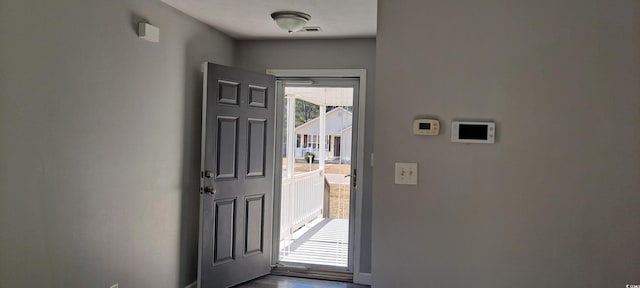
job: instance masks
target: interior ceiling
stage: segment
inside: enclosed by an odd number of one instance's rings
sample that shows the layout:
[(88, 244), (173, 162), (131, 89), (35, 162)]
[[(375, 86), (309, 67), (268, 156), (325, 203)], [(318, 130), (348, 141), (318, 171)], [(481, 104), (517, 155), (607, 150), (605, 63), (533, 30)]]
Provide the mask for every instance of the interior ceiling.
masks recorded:
[[(237, 39), (280, 39), (303, 38), (356, 38), (375, 37), (377, 21), (377, 0), (161, 0), (167, 4), (199, 20), (212, 26), (230, 36)], [(323, 30), (320, 32), (296, 32), (290, 34), (280, 29), (271, 18), (269, 14), (283, 10), (293, 10), (311, 14), (311, 19), (306, 26), (318, 26)]]

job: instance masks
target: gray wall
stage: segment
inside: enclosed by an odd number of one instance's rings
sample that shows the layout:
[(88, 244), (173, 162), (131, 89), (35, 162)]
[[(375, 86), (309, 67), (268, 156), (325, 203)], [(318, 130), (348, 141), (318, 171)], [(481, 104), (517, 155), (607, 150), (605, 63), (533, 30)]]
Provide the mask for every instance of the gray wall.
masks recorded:
[[(268, 69), (367, 69), (366, 105), (365, 134), (365, 167), (364, 176), (365, 181), (364, 186), (362, 236), (361, 246), (363, 251), (371, 251), (371, 181), (372, 171), (368, 161), (370, 154), (373, 150), (373, 113), (375, 98), (374, 86), (375, 72), (375, 39), (352, 39), (348, 40), (282, 40), (260, 41), (237, 41), (236, 66), (246, 69), (263, 73)], [(361, 259), (361, 272), (369, 272), (371, 268), (371, 253), (363, 252)]]
[[(374, 287), (521, 287), (619, 287), (640, 283), (640, 1), (554, 1), (416, 1), (380, 0), (378, 21), (375, 144), (376, 164), (373, 186), (373, 267)], [(450, 121), (454, 119), (487, 119), (497, 121), (498, 140), (493, 146), (450, 143)], [(397, 161), (419, 162), (419, 186), (393, 185), (393, 164)], [(411, 121), (418, 115), (433, 115), (440, 119), (444, 129), (438, 137), (412, 136)]]
[[(123, 287), (182, 287), (196, 280), (197, 260), (198, 187), (201, 91), (199, 64), (206, 60), (224, 64), (233, 64), (234, 40), (155, 0), (66, 0), (50, 1), (2, 0), (0, 7), (0, 287), (104, 287), (117, 282)], [(161, 43), (153, 44), (137, 38), (134, 26), (141, 17), (161, 28)]]

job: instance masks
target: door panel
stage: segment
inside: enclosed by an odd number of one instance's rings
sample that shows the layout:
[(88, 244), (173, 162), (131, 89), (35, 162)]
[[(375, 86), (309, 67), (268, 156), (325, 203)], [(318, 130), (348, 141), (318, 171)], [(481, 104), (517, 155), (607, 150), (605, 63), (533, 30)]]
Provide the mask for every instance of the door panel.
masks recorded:
[(232, 178), (236, 178), (237, 152), (237, 127), (238, 117), (218, 116), (217, 151), (217, 156), (216, 160), (217, 166), (216, 172), (217, 174), (216, 179)]
[(264, 196), (255, 196), (246, 198), (246, 223), (245, 225), (246, 229), (245, 233), (246, 237), (244, 254), (249, 254), (262, 252), (263, 248), (263, 241), (262, 237), (264, 226), (263, 227), (264, 213)]
[(249, 132), (248, 159), (248, 167), (247, 176), (264, 176), (265, 141), (266, 135), (265, 131), (266, 125), (266, 119), (249, 119)]
[(263, 108), (267, 108), (266, 104), (267, 96), (267, 89), (266, 87), (262, 87), (250, 85), (249, 88), (249, 106)]
[(213, 223), (215, 232), (214, 239), (215, 246), (214, 253), (214, 265), (225, 263), (234, 260), (235, 226), (235, 199), (228, 199), (230, 200), (215, 201), (215, 214)]
[(235, 82), (228, 81), (222, 80), (218, 80), (218, 103), (225, 104), (238, 105), (239, 93), (239, 88), (240, 84)]
[(272, 240), (272, 217), (274, 146), (274, 122), (275, 78), (271, 76), (248, 72), (229, 67), (208, 63), (204, 66), (203, 126), (203, 150), (201, 190), (201, 211), (199, 277), (199, 287), (210, 288), (229, 287), (269, 273), (270, 267)]

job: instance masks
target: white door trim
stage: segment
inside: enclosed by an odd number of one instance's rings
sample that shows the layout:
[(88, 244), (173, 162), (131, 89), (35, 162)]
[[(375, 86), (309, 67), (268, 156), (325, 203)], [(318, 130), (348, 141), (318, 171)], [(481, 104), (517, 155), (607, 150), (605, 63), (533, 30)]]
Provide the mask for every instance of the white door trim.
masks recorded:
[(356, 167), (359, 177), (356, 177), (355, 214), (355, 240), (353, 245), (354, 253), (354, 258), (353, 275), (354, 283), (363, 284), (370, 284), (371, 273), (362, 273), (360, 269), (361, 265), (360, 261), (362, 250), (361, 252), (362, 208), (363, 191), (364, 159), (364, 141), (365, 121), (366, 87), (366, 69), (267, 69), (266, 73), (278, 77), (350, 77), (359, 78), (358, 118), (357, 145), (357, 160)]

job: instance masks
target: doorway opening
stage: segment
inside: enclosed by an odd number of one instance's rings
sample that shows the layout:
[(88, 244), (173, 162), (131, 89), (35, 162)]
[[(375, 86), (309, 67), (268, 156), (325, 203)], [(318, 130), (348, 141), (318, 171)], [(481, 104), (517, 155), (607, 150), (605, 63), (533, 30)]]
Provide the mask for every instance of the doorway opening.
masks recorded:
[(351, 78), (307, 78), (302, 81), (298, 79), (281, 79), (279, 86), (280, 133), (278, 147), (282, 148), (281, 171), (282, 175), (279, 193), (279, 204), (278, 239), (274, 239), (278, 244), (276, 263), (282, 266), (330, 271), (353, 272), (353, 247), (355, 235), (354, 214), (355, 207), (357, 142), (357, 113), (359, 80)]

